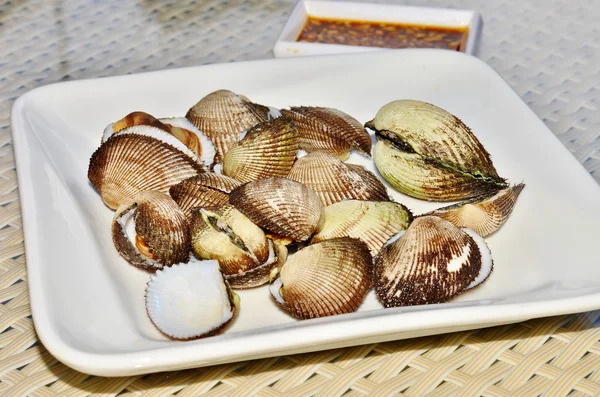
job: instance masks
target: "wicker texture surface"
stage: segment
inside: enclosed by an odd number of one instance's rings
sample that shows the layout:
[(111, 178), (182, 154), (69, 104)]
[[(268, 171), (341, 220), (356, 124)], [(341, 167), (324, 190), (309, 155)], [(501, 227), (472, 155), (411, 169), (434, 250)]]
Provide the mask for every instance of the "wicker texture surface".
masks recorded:
[[(121, 1), (33, 1), (11, 0), (0, 4), (0, 396), (82, 396), (95, 395), (168, 396), (226, 395), (235, 396), (385, 396), (402, 393), (408, 396), (537, 396), (581, 396), (600, 395), (600, 335), (597, 312), (541, 319), (495, 328), (247, 362), (184, 371), (123, 378), (99, 378), (75, 372), (52, 357), (37, 340), (30, 314), (18, 190), (10, 133), (9, 111), (14, 100), (29, 89), (59, 81), (121, 74), (210, 63), (272, 57), (271, 48), (293, 5), (292, 1), (251, 0)], [(485, 22), (479, 56), (496, 69), (587, 169), (600, 182), (600, 6), (593, 0), (506, 0), (480, 3), (474, 0), (403, 1), (402, 3), (479, 9)]]

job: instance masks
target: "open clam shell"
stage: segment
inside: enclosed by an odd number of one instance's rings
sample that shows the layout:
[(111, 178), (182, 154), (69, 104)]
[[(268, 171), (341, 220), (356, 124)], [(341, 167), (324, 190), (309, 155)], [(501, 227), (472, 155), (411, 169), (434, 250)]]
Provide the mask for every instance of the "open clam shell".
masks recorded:
[(280, 304), (283, 309), (294, 317), (304, 319), (347, 313), (356, 311), (363, 301), (371, 285), (371, 271), (372, 259), (367, 245), (360, 240), (344, 237), (324, 241), (313, 245), (308, 246), (289, 256), (287, 260), (280, 270), (278, 275), (270, 285), (270, 291), (276, 302)]
[(205, 96), (187, 112), (186, 118), (201, 131), (206, 134), (216, 146), (217, 154), (215, 161), (221, 161), (222, 157), (235, 143), (242, 132), (269, 118), (270, 108), (252, 102), (245, 97), (226, 90), (218, 90)]
[(288, 178), (301, 183), (315, 191), (325, 206), (347, 199), (370, 200), (378, 201), (389, 200), (385, 186), (371, 173), (362, 166), (347, 164), (329, 154), (322, 152), (313, 152), (297, 160), (289, 173)]
[(185, 216), (175, 202), (166, 194), (154, 191), (142, 191), (135, 196), (132, 203), (123, 205), (117, 209), (112, 222), (112, 238), (117, 251), (131, 264), (147, 270), (156, 270), (173, 264), (187, 261), (190, 253), (190, 228)]
[(88, 177), (93, 186), (97, 189), (106, 204), (113, 209), (131, 201), (137, 192), (144, 190), (151, 190), (167, 192), (170, 186), (204, 171), (203, 165), (198, 157), (181, 142), (173, 136), (155, 127), (143, 125), (130, 127), (112, 136), (97, 149), (91, 156), (88, 170)]
[(506, 222), (510, 215), (519, 196), (525, 185), (519, 184), (503, 189), (490, 196), (479, 197), (463, 202), (435, 210), (424, 215), (431, 215), (439, 217), (451, 222), (456, 226), (469, 228), (473, 230), (481, 236), (485, 237), (495, 232)]
[(485, 280), (493, 267), (490, 251), (482, 238), (472, 231), (465, 232), (443, 219), (431, 216), (416, 218), (408, 229), (391, 238), (374, 259), (374, 282), (376, 295), (384, 307), (418, 305), (446, 302), (464, 291), (477, 285)]
[(263, 231), (244, 215), (229, 203), (220, 208), (197, 208), (192, 211), (191, 231), (192, 249), (195, 255), (201, 259), (217, 259), (225, 276), (234, 288), (248, 288), (267, 283), (271, 268), (277, 263), (277, 252), (271, 241), (267, 239)]
[(342, 160), (347, 159), (352, 148), (370, 157), (372, 141), (370, 136), (360, 122), (347, 114), (336, 109), (321, 107), (291, 107), (290, 110), (281, 110), (282, 114), (292, 119), (298, 129), (300, 140), (300, 148), (308, 152), (324, 151)]
[(243, 183), (270, 177), (286, 177), (295, 161), (298, 148), (298, 133), (290, 120), (284, 117), (279, 117), (256, 125), (249, 130), (241, 141), (234, 143), (230, 150), (223, 156), (223, 173)]
[(285, 178), (266, 178), (244, 184), (231, 191), (229, 198), (231, 203), (257, 225), (273, 233), (299, 241), (307, 240), (322, 224), (323, 207), (319, 198), (314, 191), (302, 184)]
[(102, 141), (103, 143), (111, 136), (130, 127), (142, 125), (150, 126), (158, 128), (176, 137), (197, 156), (207, 169), (213, 164), (216, 151), (214, 145), (207, 136), (200, 131), (186, 119), (182, 117), (158, 119), (149, 114), (144, 112), (137, 111), (131, 113), (114, 123), (109, 124), (104, 131)]
[(165, 335), (172, 339), (181, 340), (187, 340), (210, 336), (218, 333), (232, 321), (239, 309), (239, 297), (231, 289), (221, 273), (217, 260), (198, 261), (193, 258), (189, 262), (175, 265), (156, 272), (150, 279), (146, 288), (146, 310), (153, 324)]
[[(385, 144), (377, 144), (374, 153), (375, 164), (384, 178), (400, 191), (418, 198), (449, 201), (469, 198), (499, 190), (507, 186), (506, 181), (498, 175), (489, 154), (473, 133), (460, 119), (443, 109), (425, 102), (409, 100), (400, 100), (389, 103), (381, 108), (375, 117), (367, 126), (375, 130), (378, 140)], [(428, 184), (421, 180), (431, 172), (438, 177)], [(412, 172), (406, 171), (407, 163), (411, 170), (416, 168), (417, 176), (412, 178)], [(450, 199), (444, 192), (451, 188), (454, 195)]]
[(311, 244), (338, 237), (351, 237), (360, 239), (368, 245), (372, 255), (376, 255), (387, 240), (399, 232), (408, 228), (413, 218), (412, 214), (403, 204), (387, 201), (377, 201), (345, 200), (324, 208), (324, 222), (322, 228), (311, 238)]
[(184, 180), (170, 187), (169, 192), (171, 196), (185, 213), (189, 214), (192, 208), (199, 207), (220, 207), (229, 203), (229, 192), (234, 188), (242, 184), (241, 183), (227, 176), (206, 172)]

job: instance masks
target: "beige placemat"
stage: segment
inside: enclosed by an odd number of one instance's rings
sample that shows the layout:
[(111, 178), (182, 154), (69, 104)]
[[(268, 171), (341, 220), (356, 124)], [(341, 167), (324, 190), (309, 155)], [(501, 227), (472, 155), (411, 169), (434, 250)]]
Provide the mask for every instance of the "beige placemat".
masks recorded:
[[(13, 0), (0, 3), (0, 396), (176, 395), (181, 396), (214, 395), (255, 396), (385, 396), (402, 393), (408, 396), (509, 396), (579, 396), (600, 395), (600, 335), (597, 312), (535, 320), (514, 325), (409, 340), (238, 363), (200, 369), (123, 378), (102, 378), (81, 374), (56, 361), (37, 340), (30, 314), (20, 209), (9, 125), (9, 111), (14, 99), (31, 88), (58, 81), (201, 64), (271, 57), (272, 46), (293, 5), (293, 1), (243, 0), (217, 1), (188, 0), (182, 1), (87, 1), (79, 0), (31, 1)], [(475, 0), (409, 0), (404, 3), (480, 9), (485, 21), (480, 57), (495, 68), (596, 178), (600, 180), (600, 28), (600, 9), (594, 1), (566, 1), (506, 0), (481, 3)]]

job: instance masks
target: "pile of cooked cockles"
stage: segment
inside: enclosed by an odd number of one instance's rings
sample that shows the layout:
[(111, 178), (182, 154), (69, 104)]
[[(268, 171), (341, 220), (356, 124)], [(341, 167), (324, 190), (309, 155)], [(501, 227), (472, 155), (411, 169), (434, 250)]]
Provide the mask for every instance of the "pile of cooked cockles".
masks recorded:
[[(344, 112), (330, 108), (303, 106), (280, 110), (254, 103), (245, 97), (223, 89), (206, 95), (181, 118), (158, 119), (144, 112), (133, 112), (106, 127), (100, 146), (91, 156), (87, 175), (107, 206), (115, 210), (111, 236), (120, 255), (131, 264), (152, 273), (145, 294), (147, 314), (158, 329), (171, 339), (186, 340), (209, 336), (222, 331), (244, 304), (233, 290), (267, 285), (274, 302), (296, 319), (307, 319), (357, 311), (371, 287), (384, 308), (445, 302), (485, 281), (492, 272), (493, 260), (483, 237), (495, 232), (507, 220), (524, 185), (510, 185), (498, 175), (489, 154), (468, 127), (454, 115), (433, 105), (415, 100), (398, 100), (383, 106), (365, 126)], [(415, 217), (403, 204), (391, 200), (380, 178), (360, 165), (345, 162), (353, 150), (373, 160), (378, 171), (389, 184), (403, 194), (423, 200), (458, 203)], [(377, 142), (372, 149), (372, 139), (365, 127), (374, 131)]]

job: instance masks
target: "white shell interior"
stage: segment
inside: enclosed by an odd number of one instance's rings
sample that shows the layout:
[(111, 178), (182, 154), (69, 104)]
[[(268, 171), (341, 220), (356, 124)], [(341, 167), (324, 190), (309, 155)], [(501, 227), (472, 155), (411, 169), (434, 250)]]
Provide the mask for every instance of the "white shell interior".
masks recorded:
[(138, 254), (144, 258), (147, 266), (155, 267), (160, 269), (164, 266), (156, 261), (141, 254), (135, 243), (137, 234), (135, 226), (135, 217), (136, 209), (135, 207), (126, 211), (119, 216), (116, 220), (119, 224), (123, 232), (136, 252)]
[(477, 245), (481, 254), (481, 258), (482, 262), (480, 272), (474, 281), (466, 288), (467, 290), (476, 287), (488, 278), (492, 271), (493, 266), (493, 262), (491, 252), (485, 240), (481, 236), (471, 229), (467, 228), (462, 228), (463, 231), (473, 238)]
[(113, 128), (114, 124), (115, 123), (111, 123), (104, 129), (101, 142), (105, 142), (114, 132)]
[(280, 277), (277, 277), (269, 286), (269, 290), (271, 294), (275, 299), (278, 303), (283, 304), (284, 302), (282, 297), (280, 293), (280, 289), (281, 289), (283, 285)]
[(226, 287), (217, 260), (198, 261), (194, 259), (187, 263), (175, 265), (156, 272), (149, 281), (146, 292), (146, 305), (149, 316), (155, 325), (165, 334), (178, 339), (187, 339), (203, 335), (219, 327), (232, 318), (233, 314)]
[(201, 160), (204, 164), (209, 165), (213, 163), (216, 153), (216, 149), (212, 141), (201, 131), (187, 119), (184, 117), (174, 117), (172, 118), (163, 118), (158, 120), (162, 122), (173, 126), (185, 129), (194, 133), (199, 139), (202, 147)]

